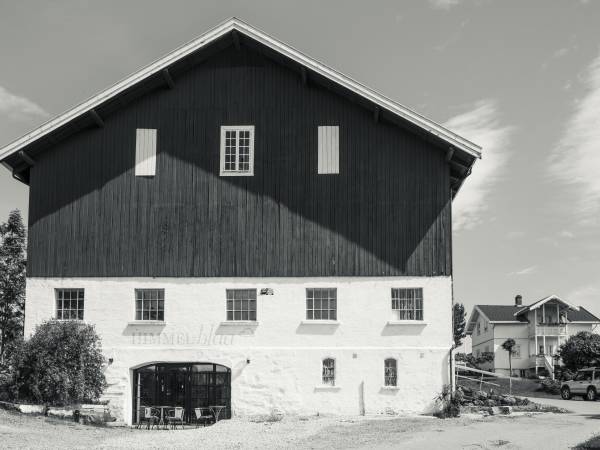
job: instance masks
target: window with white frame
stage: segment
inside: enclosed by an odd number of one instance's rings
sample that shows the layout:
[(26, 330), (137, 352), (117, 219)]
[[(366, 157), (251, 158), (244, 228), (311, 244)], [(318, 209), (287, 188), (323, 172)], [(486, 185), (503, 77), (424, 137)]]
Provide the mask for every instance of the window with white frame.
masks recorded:
[(480, 335), (481, 333), (481, 322), (478, 321), (477, 324), (477, 334)]
[(220, 176), (252, 176), (254, 171), (254, 126), (221, 126), (220, 159)]
[(228, 289), (226, 292), (227, 321), (256, 321), (256, 303), (257, 293), (256, 289)]
[(513, 348), (513, 352), (512, 357), (515, 358), (521, 358), (521, 346), (519, 345), (515, 345)]
[(56, 303), (56, 319), (61, 320), (84, 320), (84, 289), (55, 289)]
[(385, 386), (397, 386), (397, 360), (393, 358), (389, 358), (384, 361), (384, 380)]
[(335, 386), (335, 379), (336, 375), (335, 370), (336, 370), (335, 365), (335, 360), (332, 358), (327, 358), (322, 361), (322, 381), (323, 385)]
[(147, 320), (160, 321), (164, 321), (164, 299), (165, 301), (164, 289), (135, 289), (136, 303), (136, 311), (135, 320), (143, 321)]
[(394, 320), (410, 320), (423, 321), (423, 292), (422, 288), (392, 288), (392, 310)]
[(308, 288), (306, 291), (306, 320), (326, 320), (337, 321), (337, 288)]
[(488, 330), (488, 322), (486, 319), (484, 322), (484, 332), (487, 332)]

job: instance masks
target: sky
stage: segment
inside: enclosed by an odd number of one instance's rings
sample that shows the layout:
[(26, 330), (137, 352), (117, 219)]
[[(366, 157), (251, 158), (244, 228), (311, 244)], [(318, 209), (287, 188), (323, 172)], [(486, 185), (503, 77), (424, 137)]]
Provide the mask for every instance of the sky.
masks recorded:
[[(600, 1), (442, 0), (398, 1), (173, 1), (0, 1), (0, 147), (234, 15), (483, 146), (483, 155), (454, 201), (454, 297), (470, 310), (474, 304), (512, 304), (515, 294), (521, 294), (526, 304), (552, 294), (600, 313)], [(0, 222), (16, 207), (27, 214), (27, 189), (0, 166)]]

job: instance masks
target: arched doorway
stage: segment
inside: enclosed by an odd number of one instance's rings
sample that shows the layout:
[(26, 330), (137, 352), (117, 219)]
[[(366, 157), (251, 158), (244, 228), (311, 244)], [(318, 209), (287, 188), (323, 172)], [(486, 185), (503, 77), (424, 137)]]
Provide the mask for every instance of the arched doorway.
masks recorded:
[(194, 408), (218, 405), (225, 406), (220, 415), (220, 419), (231, 419), (231, 370), (223, 365), (208, 363), (157, 363), (134, 369), (133, 422), (139, 422), (139, 415), (145, 406), (179, 406), (185, 408), (185, 417), (188, 422), (194, 419)]

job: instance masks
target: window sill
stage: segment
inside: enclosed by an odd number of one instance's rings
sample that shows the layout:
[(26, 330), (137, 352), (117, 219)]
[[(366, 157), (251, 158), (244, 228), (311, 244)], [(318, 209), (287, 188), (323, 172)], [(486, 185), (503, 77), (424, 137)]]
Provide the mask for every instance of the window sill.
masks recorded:
[(254, 176), (254, 173), (252, 172), (237, 172), (221, 171), (220, 174), (220, 176), (234, 176), (232, 177), (239, 176)]
[(339, 325), (342, 323), (336, 320), (322, 320), (316, 319), (314, 320), (305, 320), (301, 321), (301, 325)]
[(220, 326), (258, 326), (259, 322), (257, 321), (243, 320), (234, 320), (230, 321), (224, 321), (220, 323)]
[(420, 320), (391, 320), (386, 322), (387, 325), (415, 325), (419, 326), (419, 325), (423, 326), (428, 324), (427, 322)]
[(315, 391), (338, 391), (342, 389), (338, 386), (326, 385), (318, 385), (314, 387)]
[(397, 391), (401, 389), (397, 386), (383, 386), (382, 385), (381, 390), (388, 391)]
[(130, 326), (165, 326), (166, 322), (165, 321), (157, 320), (134, 320), (136, 321), (131, 321), (127, 323)]

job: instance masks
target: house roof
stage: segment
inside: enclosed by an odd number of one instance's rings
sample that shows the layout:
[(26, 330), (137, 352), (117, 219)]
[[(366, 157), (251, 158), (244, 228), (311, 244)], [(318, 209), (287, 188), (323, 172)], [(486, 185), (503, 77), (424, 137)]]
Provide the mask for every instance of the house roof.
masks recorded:
[(559, 302), (571, 309), (576, 311), (579, 310), (579, 306), (574, 305), (568, 302), (553, 294), (553, 295), (548, 296), (541, 299), (528, 306), (521, 307), (516, 313), (515, 311), (515, 316), (522, 313), (539, 308), (544, 304), (551, 300), (554, 300)]
[(600, 322), (600, 318), (596, 316), (583, 307), (579, 307), (579, 311), (571, 310), (567, 310), (567, 317), (570, 322)]
[[(529, 322), (526, 317), (523, 305), (518, 306), (510, 305), (475, 305), (467, 326), (467, 334), (471, 334), (480, 315), (484, 317), (491, 323), (509, 323), (517, 324), (521, 323), (525, 324)], [(579, 309), (566, 309), (567, 319), (570, 322), (582, 322), (589, 323), (596, 322), (600, 323), (600, 319), (584, 308), (582, 307), (576, 307)]]
[[(236, 18), (231, 18), (193, 40), (185, 44), (69, 110), (48, 121), (37, 128), (0, 149), (0, 161), (6, 167), (13, 171), (13, 176), (27, 183), (27, 178), (18, 176), (36, 162), (31, 156), (43, 146), (47, 147), (84, 127), (86, 122), (88, 127), (97, 124), (102, 127), (102, 116), (116, 109), (107, 107), (116, 97), (129, 95), (141, 83), (153, 79), (164, 80), (171, 88), (174, 84), (171, 69), (177, 69), (178, 63), (230, 35), (230, 44), (239, 45), (249, 40), (258, 43), (292, 62), (301, 73), (303, 79), (310, 77), (332, 83), (340, 89), (358, 96), (374, 110), (374, 116), (392, 120), (398, 119), (406, 126), (417, 130), (437, 143), (445, 145), (449, 162), (456, 172), (451, 173), (452, 191), (455, 195), (462, 183), (469, 174), (476, 159), (481, 157), (481, 147), (425, 117), (354, 80), (242, 21)], [(83, 117), (85, 124), (79, 123)], [(77, 126), (72, 124), (78, 120)]]
[(484, 314), (490, 322), (527, 322), (526, 318), (522, 316), (515, 316), (515, 312), (523, 308), (522, 306), (504, 305), (476, 305)]

